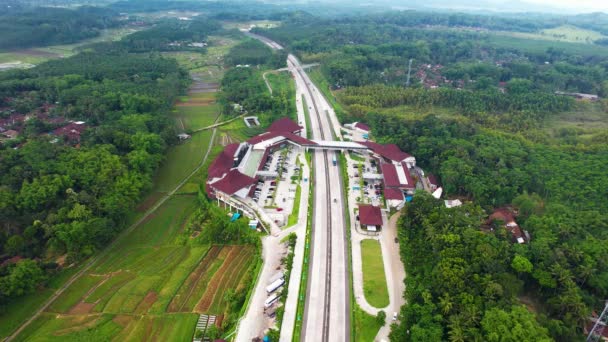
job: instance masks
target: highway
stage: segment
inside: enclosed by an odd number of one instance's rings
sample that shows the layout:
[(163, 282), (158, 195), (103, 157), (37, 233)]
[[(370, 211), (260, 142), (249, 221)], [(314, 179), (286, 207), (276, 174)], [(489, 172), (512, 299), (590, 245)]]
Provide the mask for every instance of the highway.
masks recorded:
[[(322, 151), (313, 151), (314, 197), (310, 263), (302, 332), (302, 341), (350, 341), (350, 288), (349, 284), (347, 240), (344, 212), (345, 201), (343, 194), (339, 165), (333, 166), (333, 158), (339, 159), (336, 152)], [(334, 140), (331, 123), (327, 113), (330, 107), (304, 71), (295, 56), (288, 55), (288, 65), (294, 75), (297, 87), (304, 94), (309, 112), (313, 139)]]

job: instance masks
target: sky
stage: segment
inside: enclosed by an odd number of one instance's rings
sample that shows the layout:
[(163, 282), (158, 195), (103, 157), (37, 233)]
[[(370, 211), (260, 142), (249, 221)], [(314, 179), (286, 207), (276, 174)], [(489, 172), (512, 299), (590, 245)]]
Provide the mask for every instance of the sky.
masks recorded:
[(590, 11), (597, 11), (608, 12), (608, 0), (523, 0), (523, 2), (532, 3), (542, 5), (547, 5), (553, 7), (557, 7), (565, 9), (571, 9), (579, 11), (581, 10)]

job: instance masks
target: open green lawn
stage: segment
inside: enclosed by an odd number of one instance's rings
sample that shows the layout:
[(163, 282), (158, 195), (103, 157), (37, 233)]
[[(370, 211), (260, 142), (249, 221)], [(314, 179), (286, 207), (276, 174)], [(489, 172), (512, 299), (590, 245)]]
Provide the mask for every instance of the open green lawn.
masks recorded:
[(362, 266), (363, 270), (364, 293), (368, 303), (375, 307), (380, 308), (386, 307), (389, 303), (388, 291), (387, 287), (382, 255), (380, 244), (377, 240), (371, 239), (366, 239), (361, 241)]
[(206, 49), (205, 53), (192, 52), (188, 51), (174, 52), (163, 52), (164, 56), (175, 58), (181, 66), (192, 72), (200, 74), (203, 76), (206, 82), (219, 82), (223, 76), (224, 70), (224, 57), (233, 46), (237, 44), (242, 37), (238, 36), (233, 37), (221, 36), (210, 36), (207, 41), (209, 45)]
[(590, 43), (596, 40), (601, 39), (606, 37), (600, 33), (596, 31), (584, 29), (575, 26), (569, 25), (564, 25), (549, 29), (545, 29), (540, 32), (540, 36), (548, 36), (555, 39), (559, 40), (563, 40), (573, 42), (581, 42)]
[(584, 56), (598, 56), (603, 57), (608, 56), (608, 47), (580, 42), (580, 43), (560, 41), (556, 41), (544, 39), (537, 39), (526, 37), (520, 37), (516, 36), (512, 33), (507, 34), (491, 32), (492, 33), (488, 33), (488, 41), (497, 48), (512, 48), (531, 53), (543, 53), (550, 47), (563, 50), (567, 53), (576, 54)]
[(207, 150), (212, 133), (211, 131), (204, 131), (193, 134), (192, 138), (178, 145), (170, 147), (166, 158), (161, 167), (156, 174), (154, 180), (155, 190), (161, 192), (166, 192), (171, 190), (193, 171), (201, 162)]
[(523, 39), (542, 40), (558, 42), (576, 43), (593, 44), (594, 41), (605, 37), (601, 33), (576, 27), (571, 25), (563, 25), (554, 28), (541, 30), (541, 31), (533, 33), (520, 32), (504, 31), (493, 31), (494, 34), (517, 38)]
[(376, 317), (370, 315), (365, 312), (356, 304), (355, 305), (354, 317), (355, 321), (354, 327), (355, 331), (355, 341), (360, 342), (365, 342), (374, 341), (375, 337), (382, 326), (376, 322)]
[(290, 73), (286, 72), (273, 72), (267, 74), (266, 77), (271, 86), (274, 92), (281, 92), (295, 94), (295, 83)]
[(177, 121), (177, 127), (181, 130), (188, 132), (198, 129), (210, 126), (214, 123), (219, 114), (220, 110), (219, 104), (215, 103), (215, 93), (200, 93), (196, 94), (192, 94), (185, 98), (183, 98), (175, 109), (173, 115)]
[(558, 130), (564, 128), (571, 128), (579, 130), (603, 130), (608, 129), (608, 112), (604, 111), (600, 103), (581, 102), (577, 102), (572, 111), (564, 112), (548, 116), (545, 122), (545, 127), (550, 130)]

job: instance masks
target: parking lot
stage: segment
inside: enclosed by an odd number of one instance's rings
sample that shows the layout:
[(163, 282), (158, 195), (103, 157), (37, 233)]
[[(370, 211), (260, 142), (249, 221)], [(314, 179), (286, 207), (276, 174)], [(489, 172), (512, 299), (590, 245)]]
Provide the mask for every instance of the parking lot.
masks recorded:
[(287, 221), (287, 217), (291, 214), (295, 198), (297, 184), (297, 180), (300, 176), (300, 167), (296, 162), (298, 154), (302, 152), (297, 148), (288, 144), (288, 146), (278, 150), (270, 154), (262, 168), (262, 171), (272, 172), (275, 176), (268, 176), (258, 182), (251, 198), (270, 215), (279, 226), (284, 226)]
[(364, 178), (364, 175), (380, 175), (379, 165), (377, 163), (374, 159), (368, 156), (352, 153), (355, 159), (349, 158), (347, 160), (348, 165), (349, 183), (352, 193), (355, 197), (355, 203), (361, 203), (377, 205), (383, 205), (382, 195), (383, 185), (381, 179), (369, 178)]

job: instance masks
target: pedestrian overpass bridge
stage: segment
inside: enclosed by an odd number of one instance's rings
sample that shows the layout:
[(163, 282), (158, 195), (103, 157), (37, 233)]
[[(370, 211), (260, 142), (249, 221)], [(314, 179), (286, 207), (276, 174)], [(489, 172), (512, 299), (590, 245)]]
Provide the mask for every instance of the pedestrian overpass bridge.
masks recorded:
[(302, 146), (308, 149), (321, 150), (366, 150), (369, 148), (362, 144), (354, 142), (342, 141), (315, 140), (311, 141), (315, 144), (304, 145)]

